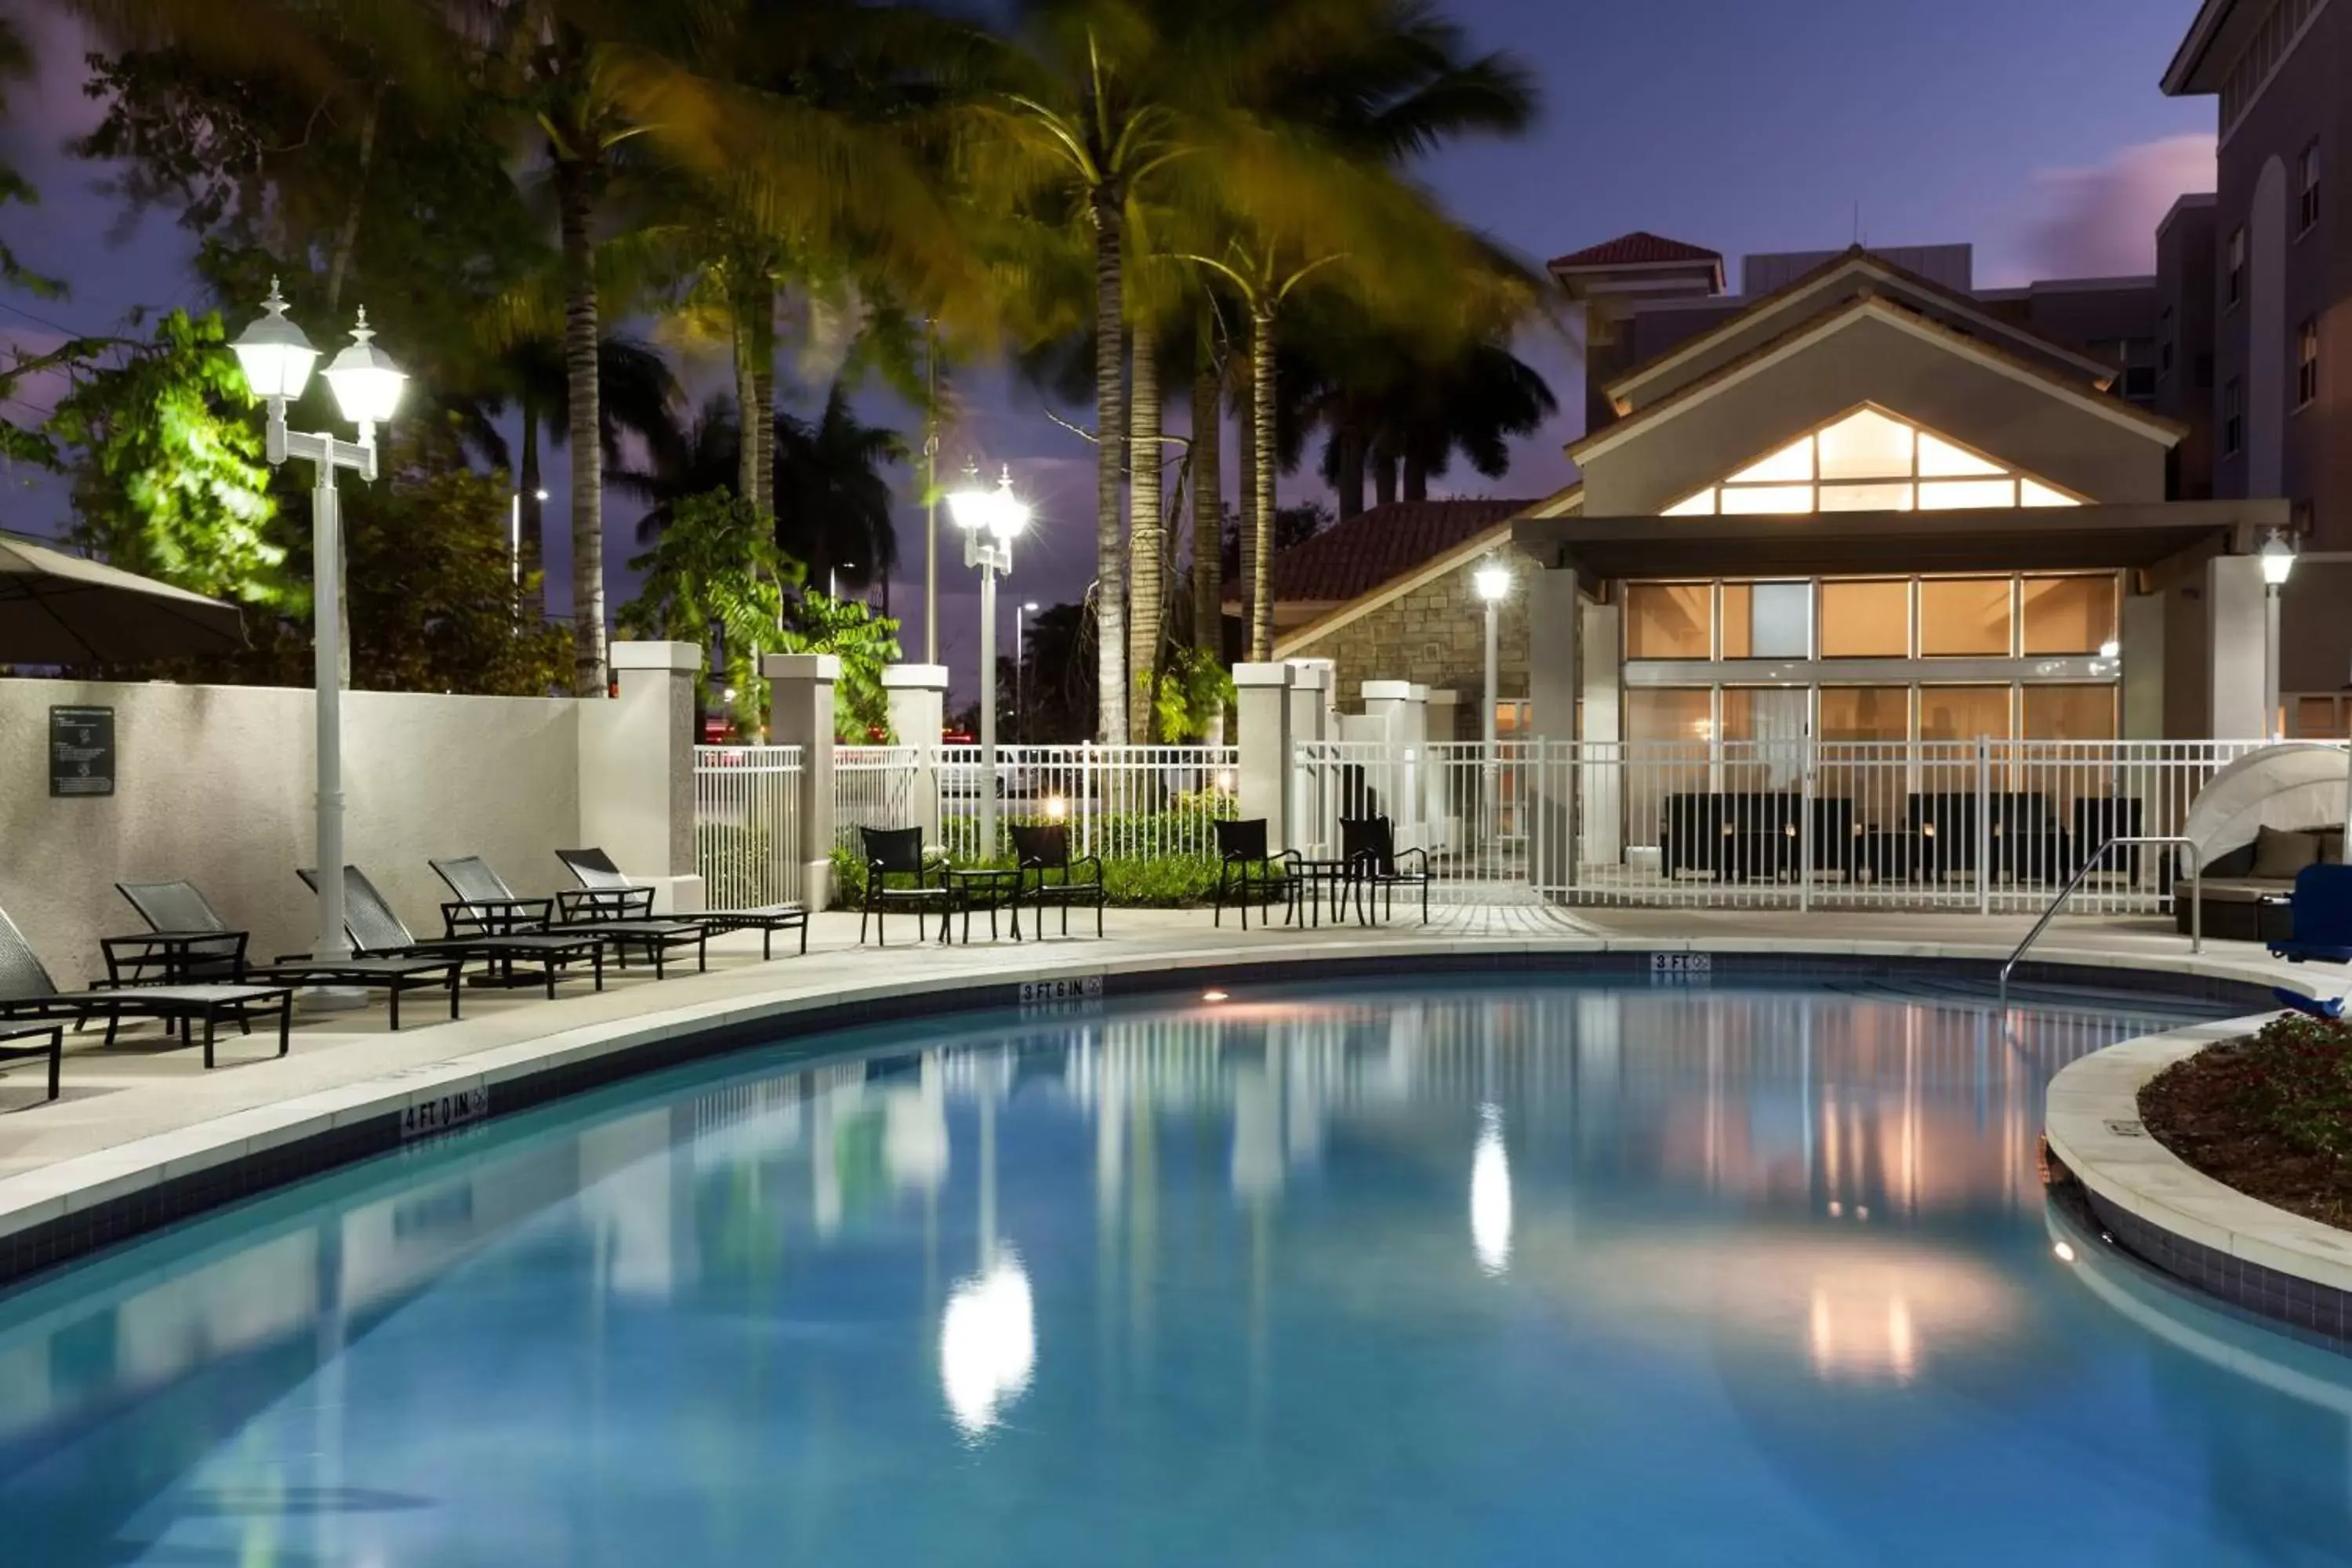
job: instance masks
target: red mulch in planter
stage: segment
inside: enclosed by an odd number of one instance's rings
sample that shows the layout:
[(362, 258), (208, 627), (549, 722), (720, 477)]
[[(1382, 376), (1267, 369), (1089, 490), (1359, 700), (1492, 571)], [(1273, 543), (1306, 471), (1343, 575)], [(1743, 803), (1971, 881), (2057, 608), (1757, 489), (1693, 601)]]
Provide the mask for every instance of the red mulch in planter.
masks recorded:
[(2168, 1068), (2143, 1086), (2138, 1099), (2142, 1119), (2150, 1134), (2192, 1167), (2250, 1196), (2328, 1225), (2352, 1229), (2352, 1025), (2293, 1016), (2275, 1020), (2253, 1037), (2210, 1047)]

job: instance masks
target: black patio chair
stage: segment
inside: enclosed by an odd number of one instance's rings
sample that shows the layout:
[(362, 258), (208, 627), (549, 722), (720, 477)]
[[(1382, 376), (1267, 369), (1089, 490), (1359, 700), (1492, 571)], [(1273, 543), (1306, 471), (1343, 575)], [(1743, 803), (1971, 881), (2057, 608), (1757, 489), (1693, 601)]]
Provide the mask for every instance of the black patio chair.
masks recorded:
[[(945, 878), (950, 864), (944, 850), (923, 846), (921, 828), (881, 829), (860, 827), (866, 866), (865, 890), (861, 902), (860, 943), (864, 942), (868, 915), (875, 921), (877, 945), (887, 946), (887, 913), (890, 909), (913, 910), (918, 919), (919, 940), (924, 940), (924, 919), (929, 912), (938, 911), (941, 920), (941, 941), (947, 941), (952, 897)], [(892, 876), (908, 879), (895, 887), (888, 883)]]
[[(47, 1058), (47, 1100), (53, 1101), (60, 1097), (64, 1025), (34, 1023), (0, 1026), (0, 1060)], [(46, 1044), (29, 1046), (15, 1043), (28, 1040), (46, 1040)]]
[[(517, 962), (541, 969), (547, 998), (553, 999), (562, 972), (583, 960), (592, 964), (595, 990), (603, 990), (605, 938), (594, 932), (456, 935), (428, 940), (416, 939), (359, 867), (345, 866), (344, 927), (357, 957), (453, 957), (460, 960), (478, 959), (499, 968), (509, 977)], [(294, 954), (283, 962), (310, 963), (332, 963), (310, 954)], [(302, 867), (296, 874), (316, 891), (316, 869)]]
[[(1023, 887), (1017, 897), (1030, 901), (1039, 911), (1039, 934), (1042, 938), (1043, 912), (1048, 907), (1060, 907), (1062, 934), (1068, 934), (1067, 912), (1072, 906), (1093, 908), (1097, 915), (1098, 939), (1103, 935), (1103, 913), (1107, 901), (1102, 861), (1096, 856), (1071, 857), (1068, 827), (1064, 825), (1011, 826), (1017, 868), (1023, 874)], [(1092, 877), (1082, 879), (1075, 875), (1076, 868), (1092, 866)]]
[[(614, 918), (650, 918), (654, 889), (635, 885), (601, 847), (555, 851), (581, 886), (558, 894), (559, 906), (570, 919), (577, 912), (593, 911)], [(797, 931), (800, 954), (806, 955), (809, 910), (801, 903), (784, 903), (766, 908), (704, 910), (672, 917), (698, 922), (713, 933), (757, 929), (762, 935), (762, 961), (772, 959), (772, 936), (779, 931)]]
[(1401, 886), (1420, 889), (1421, 924), (1428, 924), (1428, 892), (1431, 881), (1426, 851), (1416, 847), (1399, 852), (1394, 847), (1392, 824), (1387, 816), (1340, 819), (1342, 858), (1347, 864), (1347, 879), (1356, 899), (1360, 921), (1370, 924), (1366, 905), (1368, 892), (1375, 902), (1385, 899), (1384, 918), (1393, 917), (1393, 889)]
[[(247, 932), (233, 931), (192, 882), (181, 881), (117, 883), (117, 889), (154, 931), (146, 937), (108, 938), (103, 942), (111, 978), (123, 984), (145, 982), (123, 977), (118, 969), (118, 950), (129, 955), (121, 962), (143, 975), (163, 963), (167, 981), (182, 982), (213, 977), (193, 965), (220, 963), (201, 941), (217, 934), (235, 938), (233, 977), (239, 982), (256, 978), (296, 984), (334, 984), (383, 989), (387, 993), (389, 1029), (399, 1030), (402, 999), (409, 991), (441, 987), (446, 991), (449, 1018), (458, 1018), (461, 959), (454, 956), (379, 957), (311, 962), (306, 955), (289, 955), (248, 969), (246, 959)], [(138, 943), (169, 942), (162, 956)], [(174, 950), (193, 954), (174, 967), (170, 958)]]
[(218, 1022), (226, 1017), (249, 1033), (252, 1017), (276, 1012), (278, 1023), (278, 1058), (289, 1052), (293, 988), (288, 985), (206, 984), (103, 987), (78, 992), (61, 992), (11, 919), (0, 910), (0, 1022), (66, 1020), (79, 1024), (100, 1015), (108, 1017), (110, 1043), (122, 1017), (148, 1017), (176, 1025), (182, 1045), (191, 1044), (194, 1025), (202, 1023), (205, 1067), (215, 1067), (215, 1039)]
[(666, 978), (666, 960), (672, 948), (694, 948), (699, 971), (707, 971), (708, 927), (690, 920), (635, 916), (611, 916), (585, 911), (578, 918), (550, 923), (555, 899), (520, 897), (482, 857), (469, 857), (428, 862), (458, 899), (442, 905), (446, 934), (454, 936), (477, 932), (487, 935), (594, 933), (609, 937), (624, 969), (631, 948), (640, 948), (652, 962), (657, 979)]
[(1264, 914), (1276, 899), (1295, 900), (1298, 889), (1297, 850), (1270, 853), (1267, 819), (1257, 818), (1243, 820), (1219, 819), (1213, 823), (1219, 856), (1219, 872), (1214, 892), (1213, 924), (1221, 926), (1223, 910), (1232, 904), (1240, 908), (1243, 930), (1246, 931), (1248, 910), (1255, 900)]

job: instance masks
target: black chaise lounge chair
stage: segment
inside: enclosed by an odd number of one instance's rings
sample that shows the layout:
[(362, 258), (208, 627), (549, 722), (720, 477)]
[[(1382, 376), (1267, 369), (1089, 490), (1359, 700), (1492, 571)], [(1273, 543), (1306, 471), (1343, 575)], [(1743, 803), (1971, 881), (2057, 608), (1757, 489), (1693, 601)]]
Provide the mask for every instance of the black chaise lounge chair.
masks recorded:
[[(1071, 907), (1091, 908), (1096, 911), (1098, 939), (1103, 935), (1103, 913), (1107, 901), (1102, 860), (1094, 855), (1072, 858), (1067, 826), (1066, 825), (1012, 826), (1010, 831), (1024, 884), (1017, 897), (1038, 910), (1037, 935), (1044, 937), (1043, 913), (1047, 907), (1060, 907), (1062, 934), (1068, 933), (1068, 911)], [(1091, 876), (1078, 876), (1076, 871), (1081, 867), (1092, 867)]]
[(699, 970), (707, 970), (707, 946), (709, 928), (692, 920), (595, 914), (585, 910), (557, 924), (551, 917), (557, 900), (519, 896), (480, 856), (429, 861), (435, 870), (457, 897), (442, 906), (447, 934), (595, 933), (610, 939), (625, 968), (630, 948), (642, 948), (653, 963), (657, 979), (666, 977), (666, 958), (672, 948), (693, 947)]
[[(552, 1000), (562, 971), (583, 960), (592, 963), (595, 990), (603, 990), (604, 938), (590, 931), (574, 934), (458, 935), (422, 941), (416, 939), (373, 885), (356, 866), (345, 866), (345, 929), (358, 957), (451, 956), (461, 960), (478, 958), (509, 971), (518, 962), (537, 967), (542, 973), (546, 995)], [(314, 869), (298, 868), (298, 875), (315, 890), (317, 884)]]
[[(64, 1025), (35, 1023), (0, 1026), (0, 1060), (47, 1058), (47, 1100), (56, 1100), (61, 1093), (61, 1073)], [(29, 1045), (20, 1043), (27, 1041), (45, 1042)]]
[(116, 884), (119, 890), (152, 929), (148, 935), (104, 939), (110, 975), (120, 983), (137, 983), (139, 977), (162, 966), (169, 979), (182, 981), (257, 979), (294, 984), (380, 988), (387, 992), (389, 1029), (400, 1029), (402, 999), (408, 991), (441, 989), (446, 992), (449, 1018), (458, 1018), (462, 955), (358, 956), (339, 960), (319, 960), (304, 954), (281, 955), (267, 964), (247, 966), (245, 956), (247, 933), (232, 930), (191, 882), (180, 880)]
[[(555, 852), (581, 886), (557, 896), (569, 919), (593, 912), (599, 919), (650, 918), (654, 889), (634, 884), (601, 847)], [(785, 903), (767, 908), (695, 911), (672, 918), (697, 922), (713, 933), (753, 929), (762, 932), (762, 961), (772, 958), (772, 936), (779, 931), (797, 931), (799, 953), (806, 955), (809, 910), (800, 903)]]
[(214, 1067), (216, 1024), (226, 1017), (248, 1031), (252, 1016), (275, 1012), (278, 1024), (278, 1057), (289, 1053), (293, 988), (283, 984), (200, 984), (107, 987), (77, 992), (60, 992), (12, 920), (0, 910), (0, 1024), (30, 1019), (83, 1021), (100, 1015), (108, 1018), (110, 1041), (121, 1017), (150, 1017), (176, 1024), (183, 1044), (189, 1044), (194, 1024), (202, 1023), (205, 1066)]

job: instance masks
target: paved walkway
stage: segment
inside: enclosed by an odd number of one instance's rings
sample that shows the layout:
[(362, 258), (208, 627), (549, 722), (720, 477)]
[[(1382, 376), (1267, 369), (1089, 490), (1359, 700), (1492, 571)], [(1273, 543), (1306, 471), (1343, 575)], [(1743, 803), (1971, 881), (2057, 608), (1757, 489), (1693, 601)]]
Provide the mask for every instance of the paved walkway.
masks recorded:
[[(71, 1040), (61, 1101), (40, 1103), (42, 1065), (10, 1061), (0, 1074), (0, 1230), (29, 1203), (69, 1202), (111, 1175), (216, 1161), (229, 1142), (257, 1147), (328, 1115), (381, 1113), (387, 1090), (508, 1079), (550, 1058), (589, 1052), (624, 1035), (677, 1034), (744, 1020), (748, 1014), (850, 997), (879, 997), (984, 977), (1013, 980), (1055, 972), (1132, 973), (1215, 963), (1225, 958), (1422, 952), (1590, 951), (1670, 946), (1717, 951), (2004, 957), (2031, 922), (2024, 918), (1937, 914), (1547, 909), (1502, 906), (1436, 908), (1426, 929), (1402, 918), (1394, 926), (1240, 931), (1230, 914), (1221, 930), (1198, 911), (1110, 911), (1108, 939), (859, 948), (853, 915), (817, 916), (808, 954), (762, 963), (753, 934), (714, 941), (710, 973), (655, 980), (633, 972), (595, 994), (573, 981), (553, 1003), (535, 992), (468, 991), (464, 1019), (386, 1032), (381, 1003), (362, 1013), (299, 1015), (289, 1058), (275, 1059), (261, 1037), (222, 1037), (220, 1068), (205, 1072), (200, 1056), (144, 1026), (107, 1049), (96, 1029)], [(2288, 973), (2250, 944), (2210, 942), (2201, 961), (2163, 922), (2082, 921), (2053, 926), (2035, 955), (2199, 972), (2269, 983)], [(412, 998), (412, 1020), (432, 1010), (422, 995)]]

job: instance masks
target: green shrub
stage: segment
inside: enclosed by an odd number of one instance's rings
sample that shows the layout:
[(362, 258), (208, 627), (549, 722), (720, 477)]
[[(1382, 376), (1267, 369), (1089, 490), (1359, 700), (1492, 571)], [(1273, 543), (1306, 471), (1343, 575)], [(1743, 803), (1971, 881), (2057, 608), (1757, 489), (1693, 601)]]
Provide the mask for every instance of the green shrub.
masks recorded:
[[(1218, 877), (1218, 862), (1210, 857), (1165, 855), (1143, 858), (1105, 858), (1102, 870), (1108, 901), (1116, 908), (1191, 908), (1206, 906)], [(865, 868), (861, 856), (850, 849), (836, 847), (832, 856), (836, 908), (855, 908), (864, 896)], [(1008, 869), (1013, 862), (1008, 854), (987, 864)], [(974, 863), (959, 859), (958, 866), (970, 867)]]

